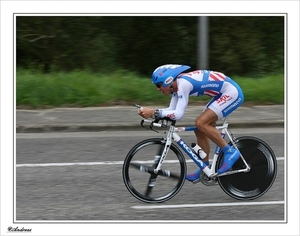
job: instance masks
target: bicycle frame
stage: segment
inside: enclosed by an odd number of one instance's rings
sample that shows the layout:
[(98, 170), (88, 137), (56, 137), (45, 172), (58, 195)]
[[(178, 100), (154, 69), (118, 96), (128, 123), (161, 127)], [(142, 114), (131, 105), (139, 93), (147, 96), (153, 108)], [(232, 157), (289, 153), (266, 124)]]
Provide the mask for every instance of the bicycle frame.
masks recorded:
[[(250, 172), (250, 167), (247, 163), (241, 153), (241, 158), (245, 165), (245, 168), (237, 170), (228, 171), (219, 175), (216, 171), (215, 172), (217, 160), (222, 149), (217, 145), (216, 146), (212, 162), (211, 167), (208, 166), (199, 158), (179, 135), (178, 132), (193, 131), (197, 130), (196, 126), (179, 127), (175, 127), (175, 123), (172, 122), (169, 129), (164, 138), (166, 143), (159, 162), (153, 173), (158, 173), (162, 166), (163, 162), (167, 155), (170, 147), (173, 141), (174, 140), (179, 146), (194, 162), (194, 163), (198, 165), (209, 178), (219, 177), (220, 176), (233, 174), (243, 172)], [(223, 124), (219, 126), (216, 126), (216, 129), (220, 131), (222, 138), (228, 137), (233, 146), (238, 149), (232, 134), (228, 130), (228, 119), (229, 118), (225, 117)], [(162, 127), (166, 127), (165, 123), (161, 124), (148, 120), (143, 120), (143, 122), (151, 122), (151, 126)]]
[[(139, 200), (148, 203), (160, 203), (169, 200), (179, 192), (187, 178), (187, 171), (186, 158), (183, 152), (184, 151), (202, 171), (197, 179), (190, 182), (195, 183), (200, 181), (207, 186), (212, 186), (218, 183), (222, 190), (231, 197), (240, 200), (248, 199), (250, 200), (258, 198), (267, 192), (273, 184), (276, 177), (277, 169), (276, 157), (271, 147), (265, 142), (258, 138), (250, 136), (244, 136), (235, 138), (228, 127), (229, 125), (227, 117), (225, 117), (223, 124), (215, 126), (220, 133), (221, 137), (232, 146), (240, 151), (240, 158), (229, 171), (219, 174), (217, 170), (222, 166), (225, 155), (220, 147), (216, 145), (211, 163), (207, 166), (202, 160), (186, 142), (180, 137), (179, 133), (186, 131), (197, 131), (196, 126), (176, 127), (176, 121), (167, 117), (159, 118), (153, 117), (153, 119), (145, 120), (141, 120), (141, 126), (156, 132), (159, 132), (152, 127), (159, 127), (164, 128), (164, 134), (162, 138), (152, 138), (141, 141), (131, 148), (125, 158), (122, 170), (122, 176), (126, 187), (133, 196)], [(144, 122), (150, 123), (149, 127), (143, 126)], [(137, 103), (135, 107), (142, 109)], [(157, 184), (160, 187), (154, 189)], [(169, 157), (170, 162), (166, 161)]]

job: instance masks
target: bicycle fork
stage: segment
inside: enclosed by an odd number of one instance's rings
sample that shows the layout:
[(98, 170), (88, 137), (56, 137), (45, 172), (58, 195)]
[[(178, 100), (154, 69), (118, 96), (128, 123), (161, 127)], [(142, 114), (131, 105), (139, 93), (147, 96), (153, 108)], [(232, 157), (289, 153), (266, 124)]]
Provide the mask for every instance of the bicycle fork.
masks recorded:
[(148, 196), (150, 195), (152, 190), (155, 185), (156, 180), (159, 173), (165, 176), (171, 177), (170, 176), (170, 172), (165, 170), (161, 171), (162, 164), (165, 158), (166, 157), (172, 143), (172, 139), (170, 137), (171, 132), (169, 132), (167, 138), (166, 137), (166, 142), (164, 146), (164, 148), (160, 148), (154, 158), (154, 162), (152, 166), (154, 168), (153, 173), (150, 174), (150, 177), (148, 183), (148, 187), (146, 190), (146, 196)]
[(158, 162), (157, 166), (156, 167), (153, 172), (156, 174), (158, 174), (159, 170), (161, 170), (161, 167), (164, 160), (167, 155), (168, 152), (172, 143), (172, 134), (174, 131), (174, 127), (172, 126), (169, 131), (166, 138), (165, 137), (166, 141), (166, 144), (165, 142), (164, 148), (162, 152), (159, 152), (159, 154), (161, 153), (160, 159), (155, 160), (154, 163), (156, 160), (156, 164)]

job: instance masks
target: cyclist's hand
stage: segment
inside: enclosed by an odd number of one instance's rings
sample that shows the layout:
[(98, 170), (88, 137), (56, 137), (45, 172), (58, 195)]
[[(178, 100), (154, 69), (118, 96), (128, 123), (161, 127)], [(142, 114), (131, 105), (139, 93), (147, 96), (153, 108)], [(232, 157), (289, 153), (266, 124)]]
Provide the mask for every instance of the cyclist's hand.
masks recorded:
[(153, 108), (147, 107), (143, 107), (143, 108), (138, 110), (138, 114), (144, 118), (147, 119), (153, 116), (155, 112), (155, 109)]

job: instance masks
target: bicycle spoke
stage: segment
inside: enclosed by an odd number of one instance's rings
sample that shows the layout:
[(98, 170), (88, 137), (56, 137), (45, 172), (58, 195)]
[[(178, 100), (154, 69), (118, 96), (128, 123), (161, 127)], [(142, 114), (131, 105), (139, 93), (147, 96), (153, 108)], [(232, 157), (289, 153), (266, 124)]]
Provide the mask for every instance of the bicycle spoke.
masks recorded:
[[(150, 174), (154, 174), (154, 168), (152, 167), (145, 166), (141, 164), (137, 163), (130, 163), (130, 167), (131, 166), (143, 172), (149, 173)], [(178, 179), (181, 177), (177, 174), (175, 174), (170, 171), (171, 170), (167, 170), (161, 169), (163, 170), (159, 170), (157, 174), (158, 175), (170, 178)]]
[(143, 165), (138, 163), (130, 163), (130, 166), (135, 168), (136, 169), (141, 170), (139, 171), (145, 172), (150, 174), (153, 173), (153, 168), (146, 166)]
[(181, 177), (177, 174), (175, 174), (168, 170), (162, 170), (164, 169), (160, 170), (159, 169), (158, 175), (161, 175), (162, 176), (176, 179), (176, 180), (180, 178)]
[(149, 179), (147, 188), (145, 194), (146, 197), (149, 197), (151, 194), (153, 187), (154, 187), (157, 176), (158, 175), (152, 174), (151, 175)]

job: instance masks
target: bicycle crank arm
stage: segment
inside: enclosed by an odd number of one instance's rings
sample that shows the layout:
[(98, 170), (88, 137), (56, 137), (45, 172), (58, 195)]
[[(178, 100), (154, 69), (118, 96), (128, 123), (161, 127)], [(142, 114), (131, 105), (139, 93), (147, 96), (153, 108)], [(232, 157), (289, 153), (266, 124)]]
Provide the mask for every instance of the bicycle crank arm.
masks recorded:
[(171, 178), (178, 179), (179, 179), (179, 176), (170, 172), (169, 170), (160, 170), (156, 173), (154, 172), (155, 168), (146, 166), (136, 163), (131, 163), (130, 165), (143, 172), (145, 172), (151, 174), (159, 175)]

